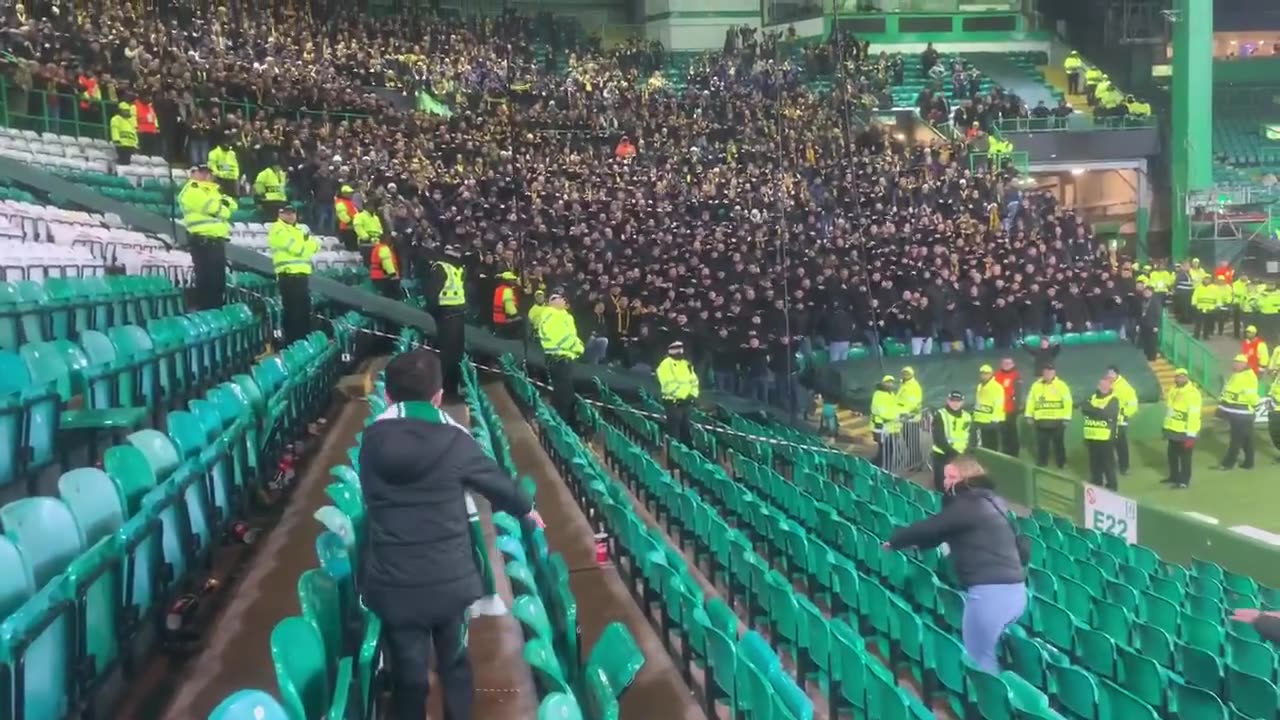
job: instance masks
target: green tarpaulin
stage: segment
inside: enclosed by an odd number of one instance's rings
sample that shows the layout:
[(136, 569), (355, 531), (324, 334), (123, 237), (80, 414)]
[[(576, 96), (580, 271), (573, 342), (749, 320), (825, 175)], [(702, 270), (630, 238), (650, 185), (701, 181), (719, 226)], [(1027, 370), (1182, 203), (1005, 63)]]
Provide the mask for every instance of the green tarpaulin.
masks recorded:
[(425, 91), (419, 91), (416, 96), (416, 109), (420, 112), (424, 112), (448, 118), (452, 116), (452, 111), (448, 106)]
[[(845, 406), (866, 410), (877, 383), (886, 374), (898, 376), (903, 367), (911, 366), (924, 390), (926, 407), (941, 407), (948, 392), (959, 389), (971, 403), (977, 384), (979, 367), (985, 363), (997, 367), (1002, 357), (1013, 357), (1022, 375), (1024, 392), (1028, 384), (1034, 380), (1034, 363), (1030, 353), (1020, 349), (1013, 351), (990, 351), (956, 354), (885, 358), (882, 363), (873, 358), (840, 362), (815, 370), (816, 387), (828, 398), (836, 398)], [(1055, 362), (1057, 373), (1069, 386), (1077, 402), (1085, 400), (1096, 388), (1097, 382), (1109, 365), (1114, 363), (1133, 386), (1141, 402), (1156, 402), (1160, 400), (1160, 384), (1141, 351), (1124, 342), (1099, 345), (1063, 346)]]

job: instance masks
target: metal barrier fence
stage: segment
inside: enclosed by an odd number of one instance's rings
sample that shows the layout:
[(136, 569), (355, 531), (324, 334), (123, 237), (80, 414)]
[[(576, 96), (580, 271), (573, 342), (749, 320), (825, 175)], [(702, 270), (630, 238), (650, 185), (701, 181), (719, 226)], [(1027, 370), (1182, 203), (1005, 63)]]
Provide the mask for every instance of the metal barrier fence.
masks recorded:
[[(105, 99), (85, 102), (74, 94), (56, 93), (33, 89), (29, 90), (16, 86), (5, 76), (0, 74), (0, 126), (86, 138), (110, 139), (109, 124), (118, 104)], [(367, 114), (346, 112), (291, 109), (258, 105), (248, 102), (213, 99), (196, 99), (196, 106), (204, 110), (218, 109), (222, 119), (234, 114), (245, 120), (283, 118), (296, 121), (307, 119), (323, 123), (346, 122), (367, 118)]]
[(904, 475), (931, 469), (929, 450), (932, 446), (931, 413), (927, 412), (918, 419), (903, 421), (901, 430), (895, 433), (876, 433), (876, 438), (880, 446), (879, 460), (881, 468), (894, 474)]
[(1223, 386), (1223, 375), (1216, 354), (1201, 342), (1193, 337), (1192, 333), (1174, 319), (1166, 308), (1162, 315), (1159, 344), (1160, 352), (1173, 366), (1186, 369), (1190, 380), (1206, 392), (1216, 397), (1220, 394)]

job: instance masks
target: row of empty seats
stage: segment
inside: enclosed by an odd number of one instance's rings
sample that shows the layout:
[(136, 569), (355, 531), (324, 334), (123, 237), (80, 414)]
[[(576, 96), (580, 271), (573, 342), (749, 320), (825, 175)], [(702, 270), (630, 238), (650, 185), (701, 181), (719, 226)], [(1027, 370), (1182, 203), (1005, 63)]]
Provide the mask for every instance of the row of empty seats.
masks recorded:
[(104, 139), (80, 137), (0, 127), (0, 156), (61, 172), (107, 173), (118, 175), (136, 183), (155, 178), (168, 177), (172, 174), (184, 179), (187, 171), (172, 167), (161, 157), (135, 154), (128, 166), (115, 164), (116, 152), (113, 146)]
[[(56, 496), (32, 496), (0, 506), (0, 655), (6, 668), (0, 718), (58, 718), (95, 712), (95, 693), (114, 671), (136, 672), (141, 665), (120, 661), (151, 649), (149, 627), (165, 627), (160, 618), (178, 596), (201, 586), (215, 548), (224, 541), (232, 524), (244, 519), (276, 467), (276, 459), (325, 404), (342, 359), (357, 351), (355, 327), (368, 323), (357, 316), (349, 318), (332, 342), (318, 332), (247, 368), (255, 350), (237, 346), (232, 334), (177, 342), (155, 327), (155, 352), (131, 355), (126, 360), (142, 364), (132, 390), (144, 396), (149, 387), (162, 395), (140, 410), (168, 408), (164, 395), (179, 392), (178, 382), (186, 381), (186, 399), (155, 428), (135, 430), (122, 443), (107, 450), (102, 468), (67, 469), (58, 481)], [(5, 378), (18, 371), (11, 353), (0, 353)], [(129, 394), (129, 383), (122, 376), (108, 382), (122, 397)], [(178, 347), (176, 362), (164, 361), (166, 344)], [(84, 386), (77, 391), (89, 404), (98, 391)], [(161, 380), (153, 386), (136, 380), (149, 375)], [(248, 370), (242, 374), (227, 373), (222, 366)], [(227, 308), (226, 316), (239, 316), (239, 309)]]

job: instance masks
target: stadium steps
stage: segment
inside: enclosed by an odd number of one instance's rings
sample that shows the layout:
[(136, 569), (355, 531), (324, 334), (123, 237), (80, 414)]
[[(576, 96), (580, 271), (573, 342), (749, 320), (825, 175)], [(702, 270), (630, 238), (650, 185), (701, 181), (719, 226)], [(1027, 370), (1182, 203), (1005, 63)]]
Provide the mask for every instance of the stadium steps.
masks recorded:
[(1068, 92), (1069, 86), (1067, 75), (1061, 66), (1052, 64), (1038, 68), (1043, 72), (1046, 82), (1063, 94), (1069, 104), (1081, 112), (1088, 108), (1088, 101), (1086, 96), (1081, 94), (1072, 94)]
[[(872, 445), (872, 430), (869, 418), (861, 413), (847, 408), (841, 407), (837, 413), (837, 420), (839, 428), (839, 436), (835, 438), (824, 438), (829, 444), (847, 451), (855, 451), (861, 448), (866, 448)], [(816, 407), (813, 417), (806, 421), (807, 426), (813, 429), (816, 434), (820, 430), (821, 407)]]
[[(1164, 397), (1173, 386), (1176, 369), (1165, 357), (1159, 357), (1155, 361), (1151, 361), (1149, 365), (1160, 383), (1162, 397)], [(1216, 397), (1200, 388), (1202, 397), (1202, 416), (1212, 415), (1217, 406)]]

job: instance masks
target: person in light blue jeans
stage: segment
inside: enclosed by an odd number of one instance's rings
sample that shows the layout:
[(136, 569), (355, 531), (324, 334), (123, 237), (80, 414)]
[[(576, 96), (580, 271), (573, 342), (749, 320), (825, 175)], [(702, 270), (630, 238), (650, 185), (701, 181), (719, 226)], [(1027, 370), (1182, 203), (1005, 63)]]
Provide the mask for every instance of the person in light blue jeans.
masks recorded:
[(892, 550), (908, 548), (930, 549), (945, 544), (957, 581), (967, 590), (962, 626), (962, 638), (965, 649), (976, 666), (990, 673), (999, 673), (998, 645), (1005, 630), (1025, 614), (1028, 600), (1024, 551), (1004, 501), (994, 493), (982, 467), (972, 457), (960, 456), (947, 463), (943, 473), (944, 497), (941, 512), (894, 531), (885, 547)]

